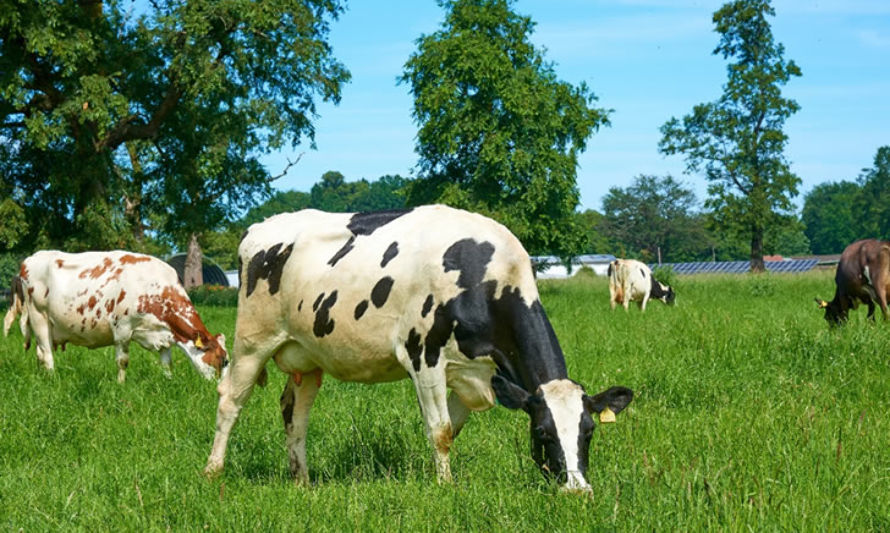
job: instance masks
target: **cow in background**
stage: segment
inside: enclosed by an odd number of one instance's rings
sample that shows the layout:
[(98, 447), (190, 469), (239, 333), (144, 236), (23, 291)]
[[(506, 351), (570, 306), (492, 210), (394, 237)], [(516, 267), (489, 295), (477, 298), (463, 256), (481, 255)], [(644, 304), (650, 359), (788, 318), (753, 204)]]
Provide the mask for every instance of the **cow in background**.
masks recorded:
[(611, 309), (615, 309), (616, 304), (620, 303), (627, 311), (630, 301), (638, 301), (641, 309), (644, 312), (649, 298), (659, 300), (666, 304), (671, 305), (675, 302), (675, 293), (671, 287), (657, 281), (653, 276), (648, 266), (641, 262), (630, 259), (619, 259), (610, 263), (607, 273), (609, 277), (610, 301)]
[(875, 302), (880, 306), (885, 321), (888, 317), (887, 296), (890, 289), (890, 242), (871, 239), (867, 239), (854, 242), (845, 248), (839, 261), (835, 276), (836, 291), (833, 300), (829, 302), (816, 298), (818, 307), (825, 310), (824, 318), (832, 327), (846, 322), (849, 310), (857, 308), (860, 302), (868, 305), (868, 318), (874, 320)]
[[(122, 251), (94, 252), (71, 254), (58, 251), (40, 251), (22, 261), (19, 275), (21, 286), (20, 298), (21, 324), (26, 340), (33, 334), (38, 359), (47, 370), (54, 370), (53, 349), (66, 343), (93, 348), (114, 345), (118, 369), (118, 381), (123, 383), (129, 360), (129, 342), (136, 342), (150, 351), (159, 351), (165, 373), (169, 375), (170, 349), (175, 345), (182, 349), (200, 374), (208, 380), (220, 374), (227, 363), (224, 336), (209, 333), (179, 282), (176, 272), (171, 266), (154, 257)], [(11, 307), (12, 318), (8, 313), (6, 319), (10, 324), (16, 315)]]

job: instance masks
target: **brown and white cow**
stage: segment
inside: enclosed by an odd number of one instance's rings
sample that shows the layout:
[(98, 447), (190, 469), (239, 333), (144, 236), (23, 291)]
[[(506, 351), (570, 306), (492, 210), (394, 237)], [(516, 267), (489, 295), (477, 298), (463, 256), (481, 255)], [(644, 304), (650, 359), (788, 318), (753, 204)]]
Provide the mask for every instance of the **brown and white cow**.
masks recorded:
[(647, 303), (650, 298), (659, 300), (666, 304), (670, 305), (675, 302), (675, 293), (671, 287), (657, 281), (652, 274), (648, 266), (639, 261), (628, 259), (619, 259), (610, 263), (608, 269), (610, 296), (610, 305), (613, 310), (619, 302), (627, 310), (631, 301), (638, 301), (641, 309), (645, 311)]
[(449, 448), (471, 411), (491, 409), (497, 398), (506, 408), (526, 410), (531, 419), (532, 455), (545, 473), (555, 476), (568, 489), (590, 489), (585, 477), (595, 412), (604, 420), (625, 408), (634, 393), (618, 386), (590, 397), (579, 383), (568, 379), (564, 357), (538, 295), (528, 255), (516, 238), (503, 226), (482, 216), (442, 206), (428, 206), (407, 210), (335, 215), (313, 210), (278, 215), (250, 227), (239, 247), (241, 285), (231, 370), (217, 387), (220, 395), (215, 440), (204, 472), (212, 476), (223, 469), (226, 446), (233, 425), (270, 358), (289, 376), (280, 401), (291, 472), (299, 482), (308, 482), (305, 442), (309, 412), (325, 374), (344, 381), (374, 383), (412, 378), (434, 454), (439, 480), (450, 480)]
[(868, 305), (868, 318), (874, 320), (875, 302), (880, 306), (884, 319), (888, 319), (887, 299), (890, 288), (890, 242), (871, 239), (855, 241), (844, 249), (838, 264), (835, 277), (836, 291), (833, 300), (829, 302), (816, 298), (819, 308), (825, 309), (824, 319), (832, 325), (839, 325), (847, 320), (849, 310), (857, 308), (860, 302)]
[(118, 367), (118, 381), (123, 382), (129, 360), (128, 346), (131, 340), (152, 351), (159, 351), (164, 370), (169, 376), (170, 348), (175, 345), (181, 347), (202, 377), (210, 379), (219, 374), (227, 363), (224, 335), (213, 336), (207, 330), (178, 280), (175, 270), (163, 261), (150, 256), (122, 251), (92, 252), (73, 254), (56, 251), (40, 251), (22, 261), (19, 277), (21, 282), (22, 311), (21, 327), (27, 341), (32, 333), (35, 340), (38, 360), (49, 370), (54, 370), (53, 348), (68, 343), (91, 348), (114, 345)]

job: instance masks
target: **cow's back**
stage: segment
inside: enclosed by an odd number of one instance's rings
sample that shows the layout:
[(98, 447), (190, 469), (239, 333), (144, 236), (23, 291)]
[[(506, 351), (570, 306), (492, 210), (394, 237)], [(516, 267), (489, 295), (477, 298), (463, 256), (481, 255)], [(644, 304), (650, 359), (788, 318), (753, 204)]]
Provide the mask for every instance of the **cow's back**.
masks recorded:
[(275, 337), (280, 342), (292, 342), (314, 358), (313, 362), (338, 378), (359, 381), (381, 381), (405, 376), (395, 359), (396, 348), (405, 344), (413, 333), (425, 335), (433, 328), (437, 308), (468, 289), (484, 282), (493, 282), (495, 294), (501, 294), (507, 286), (518, 291), (528, 306), (538, 297), (527, 253), (508, 229), (482, 216), (442, 206), (426, 206), (410, 210), (362, 214), (333, 214), (310, 210), (278, 215), (250, 227), (239, 248), (241, 265), (237, 338)]
[(164, 262), (152, 257), (125, 251), (89, 252), (74, 254), (56, 251), (40, 251), (27, 258), (23, 263), (23, 281), (29, 303), (35, 311), (45, 314), (52, 325), (53, 339), (59, 342), (71, 341), (83, 346), (102, 346), (111, 344), (114, 326), (121, 320), (133, 321), (139, 304), (138, 298), (148, 290), (160, 291), (164, 287), (180, 288), (175, 270)]

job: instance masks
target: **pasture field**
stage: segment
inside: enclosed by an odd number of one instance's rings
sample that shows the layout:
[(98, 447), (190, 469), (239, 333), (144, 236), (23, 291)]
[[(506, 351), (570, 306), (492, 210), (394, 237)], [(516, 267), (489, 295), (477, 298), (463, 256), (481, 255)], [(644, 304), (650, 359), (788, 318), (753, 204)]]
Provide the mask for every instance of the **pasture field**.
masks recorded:
[[(89, 351), (74, 346), (56, 354), (57, 373), (49, 375), (37, 368), (34, 352), (22, 353), (19, 332), (0, 340), (0, 530), (260, 531), (295, 530), (429, 531), (754, 530), (849, 531), (890, 530), (890, 324), (866, 322), (864, 308), (854, 312), (848, 326), (830, 331), (812, 297), (832, 298), (832, 272), (799, 275), (677, 277), (677, 307), (652, 302), (646, 313), (609, 310), (607, 280), (584, 275), (575, 280), (542, 283), (541, 296), (567, 357), (570, 375), (594, 393), (617, 383), (634, 389), (636, 398), (615, 424), (597, 426), (591, 449), (591, 497), (562, 493), (544, 481), (529, 455), (527, 415), (500, 407), (471, 416), (451, 454), (454, 484), (439, 485), (410, 382), (371, 386), (325, 380), (310, 420), (308, 450), (312, 488), (295, 487), (289, 479), (278, 400), (286, 376), (271, 367), (268, 387), (256, 389), (232, 435), (225, 474), (211, 482), (199, 475), (211, 447), (217, 401), (215, 385), (199, 378), (182, 353), (173, 353), (173, 379), (164, 379), (156, 356), (134, 346), (126, 384), (118, 385), (112, 348)], [(233, 338), (235, 308), (205, 307), (199, 309), (210, 330)]]

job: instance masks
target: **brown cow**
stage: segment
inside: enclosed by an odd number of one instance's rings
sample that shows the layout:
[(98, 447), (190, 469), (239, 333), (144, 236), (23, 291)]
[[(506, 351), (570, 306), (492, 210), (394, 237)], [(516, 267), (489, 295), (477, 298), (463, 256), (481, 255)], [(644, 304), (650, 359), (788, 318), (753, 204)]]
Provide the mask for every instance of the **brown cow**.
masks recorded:
[(836, 293), (831, 302), (815, 298), (819, 308), (825, 309), (825, 320), (832, 325), (838, 325), (847, 321), (849, 309), (857, 309), (860, 302), (868, 304), (868, 318), (874, 320), (875, 302), (880, 306), (884, 319), (888, 320), (887, 296), (890, 289), (890, 242), (870, 239), (853, 242), (842, 253), (835, 275)]

